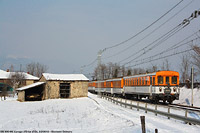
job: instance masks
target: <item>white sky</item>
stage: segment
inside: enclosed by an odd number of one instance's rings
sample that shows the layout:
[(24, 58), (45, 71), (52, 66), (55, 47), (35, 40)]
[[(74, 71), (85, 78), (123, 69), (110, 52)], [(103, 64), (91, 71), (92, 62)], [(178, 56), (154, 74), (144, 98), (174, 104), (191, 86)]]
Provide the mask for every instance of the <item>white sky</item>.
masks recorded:
[[(124, 1), (118, 0), (83, 0), (45, 0), (41, 1), (27, 0), (10, 1), (4, 0), (0, 0), (0, 58), (6, 57), (13, 58), (25, 58), (31, 61), (37, 61), (47, 65), (50, 73), (71, 73), (79, 71), (81, 66), (89, 64), (97, 57), (97, 52), (101, 49), (111, 46), (125, 40), (134, 35), (153, 22), (179, 2), (179, 0), (159, 0), (161, 1), (153, 0), (128, 0)], [(165, 25), (145, 40), (121, 54), (112, 58), (106, 60), (102, 60), (103, 63), (112, 62), (118, 62), (131, 55), (155, 40), (190, 16), (193, 11), (200, 9), (200, 0), (194, 0), (191, 4)], [(178, 42), (200, 29), (199, 21), (200, 17), (195, 19), (186, 27), (164, 43), (147, 54), (143, 56), (143, 58), (156, 54)], [(168, 19), (193, 0), (184, 0), (181, 4), (166, 16), (153, 26), (142, 34), (121, 46), (104, 52), (102, 58), (109, 56), (133, 44), (142, 38)], [(168, 59), (170, 62), (172, 70), (177, 70), (180, 65), (180, 55)], [(163, 60), (142, 65), (137, 67), (145, 68), (156, 64), (161, 67)], [(96, 64), (96, 63), (90, 68), (85, 68), (84, 73), (92, 72)], [(189, 47), (187, 46), (181, 49), (186, 49)], [(128, 60), (134, 59), (133, 57)]]

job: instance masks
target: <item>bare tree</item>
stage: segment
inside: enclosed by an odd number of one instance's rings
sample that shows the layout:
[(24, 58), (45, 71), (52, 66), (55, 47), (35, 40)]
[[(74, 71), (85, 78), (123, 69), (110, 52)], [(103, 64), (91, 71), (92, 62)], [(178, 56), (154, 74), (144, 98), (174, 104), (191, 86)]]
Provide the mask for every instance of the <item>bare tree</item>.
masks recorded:
[(193, 46), (192, 47), (194, 51), (194, 53), (192, 55), (193, 60), (192, 63), (195, 67), (197, 70), (199, 74), (200, 72), (200, 47), (195, 45)]
[(170, 64), (168, 60), (169, 59), (167, 59), (163, 61), (161, 68), (161, 70), (170, 70)]
[(14, 72), (14, 67), (11, 63), (10, 69), (9, 67), (10, 71), (10, 72)]
[(107, 79), (112, 78), (113, 72), (113, 66), (114, 66), (112, 62), (109, 62), (107, 67), (107, 71), (108, 75)]
[(9, 82), (8, 84), (14, 88), (14, 90), (17, 88), (24, 86), (25, 84), (26, 75), (22, 72), (11, 72), (9, 76), (10, 81)]
[(101, 64), (101, 70), (100, 68), (102, 75), (101, 73), (102, 78), (100, 79), (105, 79), (106, 77), (107, 68), (105, 64)]
[(42, 73), (47, 72), (48, 68), (46, 65), (41, 64), (37, 62), (38, 63), (32, 62), (34, 63), (27, 64), (26, 68), (27, 72), (28, 72), (32, 75), (36, 76), (37, 77), (41, 77)]
[(127, 76), (131, 76), (132, 74), (130, 67), (127, 72)]
[(180, 65), (181, 79), (182, 82), (185, 83), (187, 79), (188, 81), (189, 77), (189, 72), (190, 62), (190, 58), (188, 54), (184, 55), (182, 57), (181, 65)]

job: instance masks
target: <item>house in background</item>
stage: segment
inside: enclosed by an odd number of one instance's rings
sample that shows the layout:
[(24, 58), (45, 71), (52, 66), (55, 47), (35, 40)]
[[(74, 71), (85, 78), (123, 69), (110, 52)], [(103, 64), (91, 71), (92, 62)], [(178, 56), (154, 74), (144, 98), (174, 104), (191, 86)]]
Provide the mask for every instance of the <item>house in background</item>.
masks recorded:
[[(6, 86), (8, 94), (13, 94), (13, 90), (15, 90), (12, 88), (16, 88), (24, 86), (31, 84), (32, 84), (39, 81), (39, 78), (31, 75), (27, 73), (23, 72), (9, 72), (9, 70), (6, 71), (0, 70), (0, 92), (3, 92), (3, 90)], [(4, 93), (3, 95), (5, 95)]]
[(9, 72), (9, 70), (6, 71), (0, 70), (0, 83), (2, 83), (9, 84), (15, 75), (21, 75), (22, 77), (23, 82), (21, 86), (19, 87), (24, 86), (40, 81), (39, 80), (39, 78), (24, 72)]
[(64, 98), (68, 98), (87, 97), (88, 95), (88, 85), (89, 79), (87, 78), (82, 74), (57, 74), (43, 73), (39, 81), (33, 84), (23, 87), (17, 89), (18, 93), (18, 100), (21, 101), (26, 101), (43, 100), (47, 99)]

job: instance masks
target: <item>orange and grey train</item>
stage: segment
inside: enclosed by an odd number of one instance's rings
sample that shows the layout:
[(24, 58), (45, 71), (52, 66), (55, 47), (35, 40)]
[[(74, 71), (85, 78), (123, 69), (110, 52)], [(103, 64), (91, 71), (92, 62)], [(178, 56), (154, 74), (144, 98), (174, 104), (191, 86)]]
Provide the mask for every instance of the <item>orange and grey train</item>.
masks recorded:
[(105, 80), (101, 81), (93, 81), (89, 82), (88, 87), (88, 91), (98, 93), (108, 94), (113, 95), (119, 95), (126, 96), (126, 97), (139, 99), (143, 98), (147, 98), (152, 101), (156, 102), (160, 102), (158, 101), (161, 100), (164, 102), (172, 103), (174, 100), (178, 100), (179, 98), (179, 87), (178, 89), (179, 83), (179, 73), (175, 71), (158, 71), (158, 72), (143, 74), (114, 79)]

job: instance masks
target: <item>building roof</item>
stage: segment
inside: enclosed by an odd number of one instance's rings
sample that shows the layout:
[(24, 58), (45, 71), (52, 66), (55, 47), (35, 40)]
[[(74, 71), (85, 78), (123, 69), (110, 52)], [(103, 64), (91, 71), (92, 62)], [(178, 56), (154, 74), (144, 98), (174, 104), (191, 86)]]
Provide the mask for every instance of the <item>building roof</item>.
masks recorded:
[(43, 73), (43, 77), (44, 76), (46, 80), (55, 80), (70, 81), (89, 81), (89, 79), (82, 74), (57, 74)]
[(32, 88), (40, 85), (45, 84), (45, 82), (38, 82), (31, 84), (17, 89), (15, 90), (20, 91)]
[(0, 71), (0, 79), (10, 79), (11, 75), (13, 75), (17, 73), (23, 74), (25, 77), (25, 79), (30, 80), (39, 80), (39, 78), (24, 72), (8, 72), (1, 70)]

